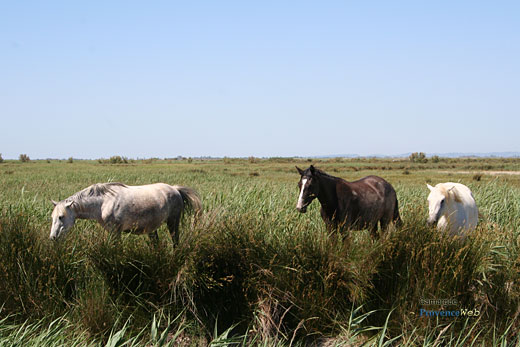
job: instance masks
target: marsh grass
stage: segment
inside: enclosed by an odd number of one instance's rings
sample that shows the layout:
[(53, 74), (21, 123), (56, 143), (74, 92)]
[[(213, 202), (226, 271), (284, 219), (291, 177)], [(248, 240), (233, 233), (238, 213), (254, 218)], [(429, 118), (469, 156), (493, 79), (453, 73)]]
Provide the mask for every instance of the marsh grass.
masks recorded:
[(5, 312), (16, 314), (21, 317), (43, 317), (49, 314), (61, 314), (65, 312), (76, 296), (78, 287), (85, 273), (85, 264), (76, 248), (69, 248), (63, 245), (53, 247), (43, 240), (40, 233), (28, 222), (29, 218), (23, 214), (10, 215), (0, 214), (0, 221), (0, 274), (0, 295)]
[[(318, 342), (328, 345), (436, 345), (495, 344), (516, 342), (520, 297), (520, 257), (519, 253), (520, 189), (516, 177), (473, 180), (471, 174), (452, 177), (434, 172), (414, 170), (414, 175), (401, 175), (399, 169), (385, 169), (384, 175), (396, 188), (404, 224), (375, 240), (364, 230), (343, 234), (326, 231), (319, 216), (319, 205), (313, 202), (305, 216), (294, 212), (297, 177), (293, 162), (267, 161), (256, 159), (215, 163), (178, 161), (173, 164), (156, 162), (117, 166), (77, 161), (72, 166), (66, 163), (2, 164), (14, 174), (0, 175), (3, 188), (0, 192), (0, 301), (3, 305), (0, 338), (10, 342), (26, 328), (23, 341), (54, 336), (46, 330), (52, 324), (63, 334), (87, 343), (120, 344), (188, 345), (209, 344), (301, 345)], [(174, 248), (165, 227), (160, 228), (160, 242), (156, 248), (145, 236), (125, 235), (118, 241), (92, 221), (79, 221), (65, 240), (55, 243), (48, 241), (50, 206), (49, 198), (63, 199), (93, 182), (120, 181), (130, 184), (143, 184), (159, 181), (196, 187), (202, 195), (205, 211), (196, 219), (188, 215), (183, 222), (179, 244)], [(478, 229), (466, 238), (449, 237), (425, 225), (427, 181), (458, 180), (470, 186), (477, 200), (481, 215)], [(479, 318), (419, 318), (420, 298), (452, 298), (458, 300), (460, 308), (479, 309)], [(337, 175), (354, 179), (373, 172), (365, 170), (370, 163), (336, 160), (321, 165), (338, 171)], [(249, 176), (253, 169), (259, 176)]]

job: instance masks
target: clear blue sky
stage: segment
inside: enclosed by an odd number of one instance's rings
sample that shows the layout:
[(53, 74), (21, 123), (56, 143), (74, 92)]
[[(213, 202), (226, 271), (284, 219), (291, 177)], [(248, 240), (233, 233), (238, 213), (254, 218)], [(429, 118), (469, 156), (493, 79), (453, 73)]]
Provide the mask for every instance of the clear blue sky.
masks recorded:
[(317, 1), (3, 1), (0, 6), (0, 151), (4, 158), (16, 158), (23, 152), (34, 158), (96, 158), (120, 155), (131, 157), (216, 156), (306, 156), (334, 154), (396, 154), (413, 151), (436, 152), (471, 152), (520, 151), (520, 1)]

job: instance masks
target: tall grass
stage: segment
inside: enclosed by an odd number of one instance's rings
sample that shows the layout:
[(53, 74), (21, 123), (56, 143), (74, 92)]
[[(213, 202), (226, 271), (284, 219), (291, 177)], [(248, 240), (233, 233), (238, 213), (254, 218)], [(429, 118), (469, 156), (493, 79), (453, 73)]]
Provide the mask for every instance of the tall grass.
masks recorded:
[[(0, 326), (0, 341), (33, 341), (68, 336), (79, 344), (226, 345), (230, 344), (295, 345), (316, 342), (330, 345), (441, 344), (452, 345), (513, 343), (516, 338), (520, 297), (520, 263), (518, 236), (520, 221), (520, 190), (515, 180), (485, 178), (476, 182), (469, 176), (446, 177), (430, 172), (420, 179), (415, 175), (388, 174), (397, 191), (404, 224), (375, 240), (364, 230), (342, 234), (326, 231), (320, 218), (318, 203), (312, 204), (306, 216), (294, 212), (297, 177), (290, 164), (256, 161), (233, 163), (158, 163), (115, 166), (78, 161), (73, 164), (39, 163), (28, 165), (6, 163), (9, 174), (0, 174), (0, 236), (0, 301), (3, 305)], [(47, 239), (50, 225), (50, 198), (63, 199), (93, 182), (120, 181), (131, 184), (141, 184), (160, 181), (191, 186), (199, 190), (203, 198), (205, 212), (196, 220), (189, 216), (183, 222), (179, 244), (173, 247), (165, 227), (160, 228), (160, 242), (156, 248), (146, 237), (128, 235), (117, 241), (92, 221), (79, 221), (64, 242), (53, 243)], [(426, 226), (425, 181), (453, 180), (458, 178), (472, 188), (481, 212), (480, 224), (476, 231), (464, 239), (449, 237)], [(421, 309), (478, 309), (480, 316), (472, 318), (435, 318), (418, 316)], [(422, 298), (452, 298), (460, 302), (458, 307), (421, 306)], [(339, 174), (352, 163), (336, 163)], [(253, 165), (259, 176), (249, 176), (252, 169)], [(360, 177), (368, 172), (349, 172)]]

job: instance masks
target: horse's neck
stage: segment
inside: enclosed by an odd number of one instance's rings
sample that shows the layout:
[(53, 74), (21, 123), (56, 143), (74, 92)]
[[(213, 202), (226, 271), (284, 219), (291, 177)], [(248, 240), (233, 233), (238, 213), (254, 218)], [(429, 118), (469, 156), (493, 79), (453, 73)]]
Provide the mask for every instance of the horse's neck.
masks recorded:
[(458, 203), (453, 200), (451, 200), (447, 202), (446, 206), (446, 210), (444, 214), (446, 218), (452, 222), (453, 222), (458, 219), (460, 215), (464, 213), (464, 207), (462, 203)]
[(334, 213), (337, 207), (338, 203), (337, 193), (336, 188), (337, 180), (331, 177), (320, 177), (320, 184), (319, 193), (317, 197), (325, 211), (329, 213)]
[(73, 205), (75, 210), (76, 218), (81, 219), (90, 219), (101, 220), (101, 208), (103, 201), (103, 197), (88, 197), (78, 201)]

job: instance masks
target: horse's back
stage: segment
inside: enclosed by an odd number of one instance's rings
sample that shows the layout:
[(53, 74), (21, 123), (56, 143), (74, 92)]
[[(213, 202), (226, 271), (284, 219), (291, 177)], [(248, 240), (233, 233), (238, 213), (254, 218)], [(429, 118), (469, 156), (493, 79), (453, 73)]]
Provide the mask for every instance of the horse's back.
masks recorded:
[(383, 200), (389, 198), (396, 197), (395, 188), (394, 190), (393, 186), (384, 179), (378, 176), (370, 175), (350, 183), (351, 186), (357, 193), (365, 196), (375, 194), (379, 200)]
[(147, 185), (122, 187), (106, 198), (102, 208), (102, 219), (109, 220), (121, 225), (123, 230), (136, 227), (146, 229), (152, 229), (156, 227), (166, 220), (176, 206), (182, 210), (182, 199), (179, 192), (173, 187), (167, 184), (161, 183), (156, 183)]
[(121, 193), (122, 193), (121, 197), (139, 198), (154, 199), (160, 200), (167, 199), (173, 197), (179, 196), (178, 190), (174, 187), (170, 185), (163, 183), (156, 183), (152, 184), (136, 186), (128, 186), (128, 189), (126, 191), (122, 190)]
[(359, 216), (363, 224), (367, 223), (372, 224), (383, 220), (382, 225), (394, 220), (400, 219), (398, 211), (397, 200), (397, 195), (392, 185), (382, 178), (374, 175), (370, 175), (353, 182), (346, 182), (352, 190), (352, 192)]

